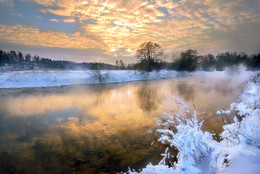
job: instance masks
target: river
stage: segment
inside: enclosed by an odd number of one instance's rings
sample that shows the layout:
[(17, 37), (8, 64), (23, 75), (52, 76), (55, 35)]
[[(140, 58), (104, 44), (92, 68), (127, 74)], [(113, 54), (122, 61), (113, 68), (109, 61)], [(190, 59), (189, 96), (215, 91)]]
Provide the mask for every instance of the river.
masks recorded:
[(159, 126), (155, 123), (160, 119), (163, 112), (172, 114), (176, 111), (177, 107), (170, 97), (176, 98), (186, 103), (192, 111), (195, 107), (199, 114), (205, 112), (203, 129), (212, 132), (218, 133), (222, 132), (223, 118), (215, 114), (217, 110), (228, 109), (231, 103), (236, 101), (242, 89), (244, 79), (234, 74), (220, 76), (204, 74), (200, 75), (159, 80), (131, 82), (127, 83), (92, 85), (76, 85), (59, 87), (12, 89), (0, 89), (0, 173), (114, 173), (127, 170), (129, 166), (135, 169), (139, 169), (146, 166), (149, 162), (156, 163), (163, 158), (159, 155), (164, 151), (165, 147), (156, 141), (158, 137), (156, 130)]

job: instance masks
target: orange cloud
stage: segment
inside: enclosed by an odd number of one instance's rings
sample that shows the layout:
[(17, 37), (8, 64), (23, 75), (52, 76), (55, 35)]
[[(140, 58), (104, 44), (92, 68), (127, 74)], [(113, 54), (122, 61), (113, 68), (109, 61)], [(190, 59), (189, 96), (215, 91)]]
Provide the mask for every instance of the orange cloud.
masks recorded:
[(104, 48), (104, 44), (94, 40), (89, 39), (85, 37), (83, 37), (77, 32), (73, 34), (68, 34), (60, 32), (54, 32), (50, 31), (44, 32), (39, 31), (39, 29), (34, 27), (29, 27), (21, 25), (14, 25), (12, 26), (0, 24), (0, 38), (6, 42), (11, 43), (26, 45), (35, 46), (51, 47), (66, 48), (84, 49), (93, 48), (100, 48), (100, 49)]
[(76, 21), (72, 18), (67, 18), (69, 19), (64, 19), (63, 22), (68, 23), (74, 23)]
[[(248, 6), (246, 0), (233, 0), (229, 1), (223, 0), (181, 0), (177, 2), (170, 0), (155, 0), (151, 2), (140, 0), (48, 0), (44, 1), (38, 0), (26, 0), (32, 1), (43, 6), (41, 13), (47, 13), (64, 18), (63, 22), (68, 23), (75, 23), (78, 30), (75, 34), (69, 34), (54, 32), (44, 32), (35, 31), (35, 28), (22, 27), (28, 30), (32, 30), (35, 34), (39, 32), (40, 36), (35, 36), (36, 38), (28, 42), (33, 45), (64, 47), (69, 48), (78, 48), (82, 49), (89, 48), (105, 48), (107, 54), (115, 56), (124, 55), (133, 56), (138, 46), (145, 41), (156, 41), (168, 50), (175, 48), (181, 48), (183, 49), (196, 46), (197, 49), (205, 47), (205, 41), (210, 41), (220, 44), (219, 42), (214, 40), (219, 39), (213, 35), (220, 32), (240, 33), (240, 25), (247, 23), (248, 28), (253, 27), (249, 25), (260, 24), (260, 14), (256, 9), (260, 8), (260, 3), (256, 3), (255, 9)], [(29, 36), (26, 33), (23, 37), (19, 35), (20, 40), (28, 40)], [(55, 39), (54, 44), (43, 37), (46, 36)], [(10, 42), (15, 42), (14, 39), (4, 38)], [(53, 19), (51, 21), (57, 22), (57, 20)], [(17, 35), (18, 31), (13, 32)]]
[[(155, 8), (156, 4), (154, 5), (141, 4), (139, 0), (133, 1), (106, 1), (102, 2), (98, 1), (76, 1), (64, 0), (53, 2), (55, 1), (49, 1), (45, 3), (36, 0), (35, 2), (47, 7), (41, 10), (44, 13), (50, 13), (59, 16), (66, 17), (70, 17), (63, 22), (75, 22), (79, 23), (82, 27), (80, 33), (89, 33), (86, 35), (95, 35), (103, 41), (107, 48), (107, 53), (113, 55), (133, 55), (137, 47), (143, 42), (142, 38), (136, 38), (138, 37), (142, 37), (149, 32), (148, 26), (145, 30), (145, 27), (152, 23), (160, 23), (162, 20), (158, 17), (163, 17), (165, 14)], [(84, 21), (89, 19), (96, 21), (94, 24), (89, 24)], [(48, 8), (54, 5), (60, 8), (54, 9)]]
[(50, 21), (55, 22), (59, 22), (59, 20), (54, 18), (53, 18), (51, 19), (50, 20)]

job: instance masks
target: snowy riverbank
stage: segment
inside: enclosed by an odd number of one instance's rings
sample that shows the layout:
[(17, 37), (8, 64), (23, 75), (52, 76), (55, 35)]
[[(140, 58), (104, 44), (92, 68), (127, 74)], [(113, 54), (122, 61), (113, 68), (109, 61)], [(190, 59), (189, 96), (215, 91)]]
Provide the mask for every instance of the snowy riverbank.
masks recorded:
[[(224, 130), (221, 135), (222, 139), (219, 143), (213, 139), (213, 135), (211, 133), (201, 130), (201, 128), (203, 121), (200, 122), (195, 110), (194, 114), (190, 112), (185, 104), (175, 99), (172, 100), (179, 104), (182, 109), (175, 113), (175, 117), (169, 114), (164, 114), (163, 119), (159, 122), (163, 128), (158, 130), (161, 135), (159, 141), (163, 143), (169, 144), (170, 148), (176, 148), (180, 151), (177, 156), (178, 162), (169, 167), (166, 165), (165, 160), (172, 156), (168, 151), (168, 148), (166, 149), (163, 160), (157, 165), (148, 164), (140, 173), (147, 174), (208, 174), (212, 173), (221, 174), (242, 174), (247, 173), (254, 174), (258, 174), (260, 170), (260, 88), (260, 74), (258, 74), (247, 83), (237, 103), (231, 104), (230, 110), (224, 111), (224, 110), (216, 112), (221, 116), (230, 114), (231, 110), (235, 110), (237, 114), (232, 123), (227, 124), (223, 126)], [(128, 173), (136, 174), (137, 172), (130, 170)]]
[[(66, 85), (81, 84), (96, 84), (100, 83), (98, 79), (93, 76), (93, 72), (89, 70), (90, 71), (18, 71), (4, 72), (0, 72), (0, 88), (14, 88), (37, 87), (49, 87)], [(219, 76), (228, 74), (231, 75), (238, 75), (237, 71), (233, 74), (227, 71), (218, 71), (210, 72), (198, 71), (191, 73), (182, 73), (175, 71), (168, 71), (164, 70), (157, 72), (153, 72), (142, 74), (140, 72), (131, 70), (132, 71), (122, 70), (114, 70), (110, 71), (101, 71), (105, 74), (107, 73), (110, 75), (101, 83), (115, 83), (136, 81), (158, 79), (171, 78), (186, 75), (206, 74), (210, 75)], [(239, 72), (239, 78), (247, 78), (249, 74), (253, 74), (253, 72), (247, 72), (245, 73)]]
[[(13, 88), (36, 87), (44, 87), (57, 86), (77, 84), (96, 84), (100, 83), (97, 78), (93, 77), (93, 73), (90, 69), (89, 71), (20, 71), (4, 72), (0, 72), (0, 88)], [(157, 73), (153, 72), (145, 74), (141, 74), (136, 71), (132, 71), (114, 70), (112, 71), (102, 71), (103, 74), (109, 73), (109, 76), (101, 83), (113, 83), (126, 82), (144, 80), (159, 79), (175, 77), (179, 75), (179, 73), (175, 71), (161, 71)]]

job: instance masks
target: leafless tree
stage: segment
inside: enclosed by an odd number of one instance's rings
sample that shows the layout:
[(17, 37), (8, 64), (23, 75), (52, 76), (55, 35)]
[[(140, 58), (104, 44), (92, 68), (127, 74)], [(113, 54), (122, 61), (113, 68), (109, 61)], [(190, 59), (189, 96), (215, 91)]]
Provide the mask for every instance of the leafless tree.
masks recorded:
[(108, 79), (110, 75), (110, 71), (103, 72), (105, 71), (103, 69), (102, 71), (100, 64), (96, 63), (95, 62), (92, 66), (92, 70), (90, 75), (95, 79), (99, 81), (99, 83), (101, 83), (105, 81), (107, 80), (105, 79)]
[(164, 54), (162, 50), (160, 45), (156, 43), (150, 42), (144, 42), (144, 43), (140, 45), (140, 49), (137, 50), (136, 57), (142, 65), (144, 70), (149, 72), (153, 70), (153, 68), (156, 64), (155, 63), (160, 61)]

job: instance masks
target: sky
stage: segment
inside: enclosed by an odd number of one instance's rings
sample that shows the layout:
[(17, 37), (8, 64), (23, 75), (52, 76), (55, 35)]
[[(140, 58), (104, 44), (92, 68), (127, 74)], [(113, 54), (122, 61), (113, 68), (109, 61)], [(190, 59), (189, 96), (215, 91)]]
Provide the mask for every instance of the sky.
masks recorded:
[(52, 59), (69, 60), (77, 62), (102, 62), (115, 64), (115, 60), (122, 60), (127, 63), (137, 62), (135, 57), (136, 51), (142, 43), (150, 41), (158, 43), (163, 49), (170, 59), (172, 54), (178, 52), (188, 49), (197, 49), (200, 54), (210, 53), (215, 54), (222, 52), (229, 51), (245, 52), (249, 54), (260, 53), (260, 0), (0, 0), (0, 48), (6, 51), (15, 50), (38, 55), (42, 57), (47, 57)]

